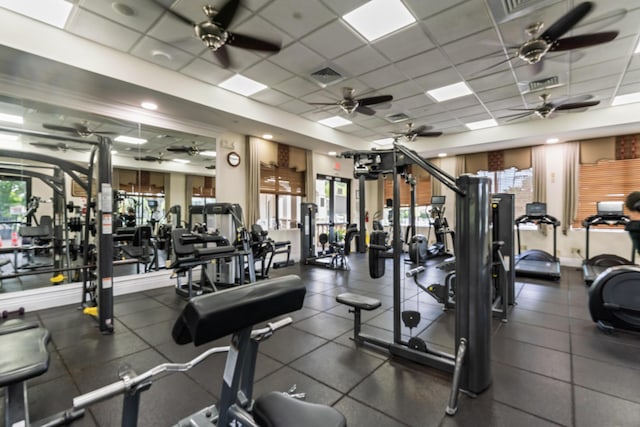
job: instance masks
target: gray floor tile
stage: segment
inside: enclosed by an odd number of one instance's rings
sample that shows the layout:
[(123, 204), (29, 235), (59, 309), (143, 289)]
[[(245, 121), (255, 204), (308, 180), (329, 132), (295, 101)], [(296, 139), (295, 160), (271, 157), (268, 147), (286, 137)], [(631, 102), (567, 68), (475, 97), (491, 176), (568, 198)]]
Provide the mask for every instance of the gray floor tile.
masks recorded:
[(350, 427), (369, 427), (373, 426), (380, 427), (401, 427), (407, 425), (391, 418), (385, 414), (363, 404), (349, 397), (343, 397), (334, 407), (344, 414), (347, 421), (347, 425)]
[(576, 427), (600, 427), (605, 426), (626, 427), (637, 426), (640, 419), (640, 405), (636, 403), (631, 402), (583, 388), (575, 385), (574, 389), (575, 401)]
[(573, 360), (574, 383), (580, 386), (635, 402), (640, 404), (640, 394), (638, 393), (640, 382), (640, 369), (630, 369), (607, 362), (602, 362), (574, 355)]
[(292, 327), (282, 329), (276, 333), (271, 337), (260, 345), (259, 350), (262, 353), (269, 356), (274, 359), (286, 364), (312, 351), (326, 343), (327, 340)]
[(516, 322), (509, 322), (501, 327), (495, 336), (509, 338), (520, 341), (545, 347), (560, 351), (569, 352), (569, 333), (544, 328)]
[(567, 382), (571, 381), (571, 361), (570, 354), (506, 338), (495, 337), (492, 343), (492, 360), (521, 369), (526, 370)]

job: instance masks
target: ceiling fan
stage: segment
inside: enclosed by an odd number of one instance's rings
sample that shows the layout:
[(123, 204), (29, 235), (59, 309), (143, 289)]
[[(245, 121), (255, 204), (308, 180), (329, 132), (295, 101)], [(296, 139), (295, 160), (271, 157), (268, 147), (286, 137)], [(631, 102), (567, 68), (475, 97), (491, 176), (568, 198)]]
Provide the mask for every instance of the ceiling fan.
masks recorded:
[(82, 152), (86, 152), (92, 149), (89, 147), (77, 147), (71, 146), (65, 143), (54, 143), (36, 142), (32, 142), (29, 144), (37, 147), (49, 149), (55, 151), (59, 151), (66, 152), (70, 150)]
[(88, 127), (88, 122), (85, 121), (81, 123), (76, 123), (71, 126), (58, 125), (54, 124), (46, 124), (46, 123), (42, 125), (45, 129), (69, 133), (75, 136), (82, 137), (87, 137), (93, 135), (114, 135), (118, 134), (117, 132), (105, 131), (97, 131), (93, 130)]
[(163, 155), (164, 155), (161, 151), (157, 156), (147, 155), (143, 156), (135, 157), (134, 156), (135, 160), (142, 161), (154, 162), (162, 163), (162, 162), (167, 160), (168, 159), (164, 159)]
[(347, 87), (342, 87), (342, 93), (343, 99), (339, 101), (331, 103), (308, 103), (311, 105), (338, 105), (346, 114), (351, 114), (355, 111), (370, 116), (375, 114), (375, 111), (368, 106), (372, 105), (379, 104), (391, 101), (394, 98), (390, 95), (384, 95), (355, 99), (355, 89)]
[(157, 5), (178, 19), (194, 28), (196, 37), (202, 40), (220, 62), (224, 68), (230, 67), (230, 61), (226, 45), (247, 49), (271, 52), (280, 52), (281, 46), (273, 42), (242, 34), (229, 32), (227, 29), (233, 20), (241, 0), (230, 0), (222, 6), (219, 10), (210, 5), (203, 6), (203, 11), (207, 18), (205, 21), (198, 23), (165, 6), (158, 0), (151, 0)]
[(548, 118), (553, 113), (557, 111), (565, 111), (583, 109), (597, 105), (601, 102), (597, 100), (587, 101), (593, 96), (589, 95), (585, 95), (579, 97), (567, 98), (553, 102), (549, 101), (550, 94), (543, 94), (539, 96), (543, 103), (536, 108), (528, 109), (511, 109), (513, 110), (522, 112), (502, 117), (500, 119), (509, 118), (507, 121), (517, 120), (534, 114), (541, 118)]
[(214, 170), (216, 169), (216, 165), (214, 164), (209, 165), (205, 166), (205, 168), (210, 170)]
[(196, 142), (193, 142), (191, 146), (187, 146), (185, 145), (181, 147), (172, 147), (166, 148), (167, 151), (175, 153), (184, 153), (189, 155), (190, 156), (198, 155), (200, 153), (200, 149), (198, 147)]
[(514, 53), (505, 60), (491, 66), (491, 68), (508, 61), (518, 58), (534, 66), (534, 74), (542, 71), (542, 60), (548, 52), (558, 52), (593, 46), (611, 41), (617, 37), (619, 31), (610, 31), (595, 33), (591, 33), (563, 38), (560, 38), (568, 32), (586, 16), (593, 8), (593, 2), (584, 2), (579, 4), (556, 21), (542, 33), (537, 35), (544, 27), (544, 22), (536, 22), (528, 26), (525, 31), (529, 37), (528, 41), (519, 46), (508, 46), (507, 49), (515, 49)]
[(436, 137), (441, 136), (444, 132), (434, 131), (430, 131), (433, 127), (431, 126), (423, 125), (413, 128), (413, 123), (407, 123), (408, 130), (405, 132), (394, 132), (394, 137), (399, 138), (403, 137), (410, 142), (415, 140), (418, 137)]

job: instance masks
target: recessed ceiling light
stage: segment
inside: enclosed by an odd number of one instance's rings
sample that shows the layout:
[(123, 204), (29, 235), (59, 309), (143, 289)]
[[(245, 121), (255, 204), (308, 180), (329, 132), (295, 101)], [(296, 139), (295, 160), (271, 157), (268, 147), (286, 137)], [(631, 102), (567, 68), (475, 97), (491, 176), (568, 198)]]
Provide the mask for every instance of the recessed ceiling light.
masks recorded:
[(248, 78), (238, 74), (235, 75), (219, 84), (219, 86), (223, 88), (240, 94), (245, 96), (249, 96), (267, 88), (267, 86), (261, 83)]
[(173, 161), (177, 163), (186, 164), (190, 163), (190, 160), (182, 159), (173, 159)]
[(14, 135), (4, 134), (0, 134), (0, 141), (9, 142), (14, 142), (18, 141), (19, 137), (20, 136)]
[(318, 123), (322, 124), (329, 127), (333, 128), (347, 125), (352, 123), (352, 122), (339, 116), (334, 116), (329, 118), (318, 121)]
[(8, 114), (0, 113), (0, 121), (18, 124), (23, 124), (24, 121), (22, 116)]
[(113, 155), (118, 153), (119, 152), (115, 150), (111, 150), (111, 154)]
[(271, 134), (263, 134), (262, 137), (264, 139), (270, 140), (273, 139), (273, 135)]
[(138, 138), (127, 136), (121, 135), (113, 139), (115, 140), (113, 141), (126, 143), (139, 145), (143, 144), (147, 142), (147, 140), (142, 138)]
[(359, 33), (369, 41), (375, 40), (402, 28), (416, 21), (414, 17), (400, 0), (372, 0), (343, 16), (343, 19), (348, 23)]
[(337, 154), (337, 152), (335, 151), (329, 151), (328, 154), (330, 156), (336, 156)]
[(154, 111), (157, 110), (158, 106), (158, 105), (152, 102), (148, 101), (145, 101), (141, 103), (141, 107), (145, 109)]
[(464, 125), (471, 130), (476, 130), (490, 127), (494, 127), (498, 125), (498, 123), (493, 119), (490, 119), (486, 120), (467, 123)]
[(465, 82), (460, 82), (453, 84), (427, 91), (426, 93), (431, 97), (438, 102), (441, 102), (460, 97), (472, 94), (472, 90), (469, 88)]
[(548, 138), (546, 141), (547, 144), (553, 144), (559, 142), (559, 139), (554, 137), (552, 138)]
[(217, 152), (215, 151), (202, 151), (198, 153), (201, 154), (199, 155), (210, 157), (217, 157)]
[(73, 7), (72, 3), (65, 0), (32, 0), (26, 1), (4, 0), (0, 0), (0, 6), (18, 13), (59, 28), (64, 28)]
[(390, 145), (393, 143), (394, 139), (392, 138), (386, 138), (382, 139), (374, 140), (373, 143), (374, 144), (381, 146)]
[(438, 157), (442, 158), (447, 156), (447, 153), (438, 153)]
[(622, 105), (632, 103), (640, 102), (640, 92), (635, 92), (637, 93), (632, 93), (623, 95), (619, 95), (615, 97), (611, 105), (613, 106), (618, 105)]

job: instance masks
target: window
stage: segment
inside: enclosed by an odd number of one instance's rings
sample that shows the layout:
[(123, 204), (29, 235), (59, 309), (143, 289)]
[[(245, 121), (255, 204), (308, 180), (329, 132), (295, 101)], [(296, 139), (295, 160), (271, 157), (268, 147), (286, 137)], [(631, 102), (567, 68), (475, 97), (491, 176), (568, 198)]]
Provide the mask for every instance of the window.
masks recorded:
[(516, 168), (511, 168), (507, 169), (494, 171), (478, 171), (478, 175), (491, 178), (490, 191), (493, 193), (504, 193), (515, 194), (515, 217), (524, 215), (526, 211), (526, 204), (534, 202), (533, 197), (533, 168), (528, 168), (520, 170)]
[(297, 228), (299, 220), (300, 205), (304, 196), (305, 180), (305, 172), (299, 172), (292, 168), (281, 167), (269, 165), (261, 165), (260, 180), (260, 217), (258, 222), (265, 230)]
[[(415, 194), (416, 192), (415, 211), (416, 227), (429, 226), (430, 222), (429, 220), (430, 216), (428, 209), (431, 199), (431, 175), (422, 169), (417, 167), (410, 167), (409, 171), (414, 177), (416, 181)], [(400, 226), (409, 226), (410, 209), (411, 201), (411, 186), (400, 177)], [(393, 178), (390, 174), (384, 177), (384, 200), (393, 199)], [(383, 209), (382, 220), (382, 225), (390, 225), (392, 207), (387, 207)]]
[(207, 204), (216, 203), (216, 197), (215, 188), (216, 182), (215, 177), (209, 176), (186, 175), (187, 189), (187, 193), (192, 195), (190, 204), (193, 206), (204, 206)]
[(10, 240), (12, 231), (17, 231), (20, 224), (24, 219), (24, 215), (27, 210), (27, 204), (30, 197), (31, 189), (31, 182), (30, 178), (26, 178), (7, 176), (0, 176), (0, 239), (5, 240)]
[(640, 179), (637, 174), (640, 167), (640, 159), (627, 159), (623, 160), (607, 160), (598, 162), (594, 164), (581, 164), (579, 172), (579, 186), (577, 215), (572, 224), (573, 228), (581, 228), (583, 219), (596, 213), (596, 202), (601, 201), (624, 201), (628, 194), (640, 188)]

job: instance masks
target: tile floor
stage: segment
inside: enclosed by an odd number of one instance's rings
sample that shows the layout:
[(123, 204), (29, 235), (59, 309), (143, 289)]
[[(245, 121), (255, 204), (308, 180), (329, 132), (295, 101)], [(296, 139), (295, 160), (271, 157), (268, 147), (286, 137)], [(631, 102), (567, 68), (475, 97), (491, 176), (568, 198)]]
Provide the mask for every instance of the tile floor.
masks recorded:
[[(462, 395), (457, 416), (449, 417), (444, 414), (451, 382), (450, 375), (390, 356), (372, 347), (357, 348), (350, 339), (353, 321), (346, 307), (337, 304), (334, 296), (347, 290), (373, 296), (383, 301), (381, 309), (363, 314), (364, 330), (382, 337), (391, 336), (391, 264), (384, 279), (370, 280), (365, 255), (351, 254), (351, 272), (342, 272), (300, 265), (272, 271), (272, 277), (296, 273), (304, 279), (308, 290), (303, 309), (291, 314), (295, 322), (261, 345), (256, 374), (255, 395), (271, 390), (286, 390), (293, 384), (306, 393), (308, 401), (333, 405), (346, 415), (350, 427), (425, 426), (640, 426), (640, 336), (622, 331), (610, 336), (602, 334), (590, 320), (587, 307), (587, 290), (577, 269), (564, 268), (559, 283), (518, 278), (518, 297), (507, 324), (494, 322), (492, 359), (493, 385), (475, 400)], [(185, 302), (169, 287), (115, 298), (116, 334), (102, 337), (92, 321), (72, 306), (25, 314), (26, 319), (39, 321), (52, 332), (51, 364), (47, 373), (29, 382), (29, 391), (32, 419), (37, 419), (69, 407), (73, 397), (116, 380), (119, 367), (126, 363), (139, 372), (166, 361), (185, 362), (203, 351), (202, 347), (178, 346), (172, 342), (170, 330)], [(219, 394), (225, 356), (215, 356), (186, 374), (162, 375), (142, 397), (139, 422), (141, 426), (169, 425), (211, 403)], [(453, 349), (453, 312), (443, 312), (435, 301), (407, 281), (403, 296), (407, 309), (422, 311), (422, 322), (413, 332), (438, 349)], [(119, 426), (121, 397), (95, 405), (75, 426)], [(221, 339), (212, 345), (226, 345)]]

